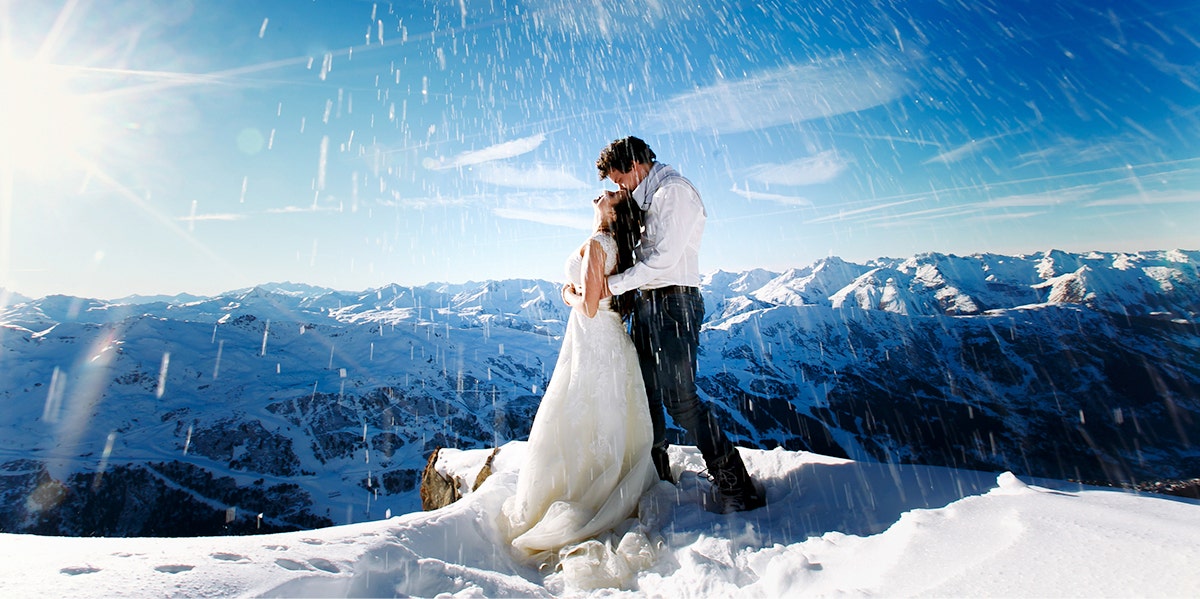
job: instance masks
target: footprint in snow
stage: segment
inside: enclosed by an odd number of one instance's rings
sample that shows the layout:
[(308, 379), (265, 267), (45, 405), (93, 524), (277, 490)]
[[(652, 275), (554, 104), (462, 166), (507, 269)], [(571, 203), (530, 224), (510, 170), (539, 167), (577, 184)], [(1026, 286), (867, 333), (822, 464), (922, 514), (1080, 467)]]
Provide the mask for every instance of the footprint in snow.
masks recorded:
[(100, 569), (88, 566), (81, 566), (79, 567), (67, 567), (60, 569), (60, 573), (73, 576), (78, 575), (99, 572)]
[(280, 558), (275, 560), (275, 563), (282, 568), (295, 571), (304, 570), (310, 570), (306, 564), (290, 559)]
[(209, 555), (212, 558), (218, 560), (235, 562), (248, 560), (247, 557), (237, 554), (231, 553), (220, 552)]
[(339, 573), (340, 569), (337, 565), (330, 561), (322, 558), (315, 558), (309, 561), (309, 565), (320, 570), (332, 573)]
[(180, 564), (169, 564), (155, 567), (156, 571), (164, 573), (175, 574), (192, 570), (195, 566)]

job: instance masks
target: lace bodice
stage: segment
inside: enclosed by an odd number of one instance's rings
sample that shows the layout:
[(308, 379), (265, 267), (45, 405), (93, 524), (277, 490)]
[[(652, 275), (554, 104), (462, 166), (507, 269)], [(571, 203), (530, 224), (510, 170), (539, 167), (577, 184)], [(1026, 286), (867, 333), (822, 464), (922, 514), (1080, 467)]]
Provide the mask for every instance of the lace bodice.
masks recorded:
[[(605, 275), (612, 274), (615, 269), (617, 260), (617, 245), (615, 240), (609, 233), (598, 232), (593, 234), (589, 240), (596, 240), (604, 251), (606, 256), (605, 263)], [(580, 250), (575, 250), (568, 258), (566, 265), (566, 272), (567, 280), (578, 287), (582, 285), (584, 274), (584, 262)]]

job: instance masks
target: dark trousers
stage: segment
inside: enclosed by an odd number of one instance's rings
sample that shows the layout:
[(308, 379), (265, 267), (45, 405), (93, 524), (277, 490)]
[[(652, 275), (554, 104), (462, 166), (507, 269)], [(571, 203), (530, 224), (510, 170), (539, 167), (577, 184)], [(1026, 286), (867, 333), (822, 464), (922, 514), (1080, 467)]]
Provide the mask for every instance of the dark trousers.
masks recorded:
[(735, 449), (696, 392), (697, 359), (700, 330), (704, 315), (703, 300), (697, 288), (668, 288), (667, 290), (640, 291), (631, 329), (647, 391), (654, 436), (654, 448), (666, 448), (664, 407), (674, 422), (690, 434), (710, 468), (716, 460), (730, 455)]

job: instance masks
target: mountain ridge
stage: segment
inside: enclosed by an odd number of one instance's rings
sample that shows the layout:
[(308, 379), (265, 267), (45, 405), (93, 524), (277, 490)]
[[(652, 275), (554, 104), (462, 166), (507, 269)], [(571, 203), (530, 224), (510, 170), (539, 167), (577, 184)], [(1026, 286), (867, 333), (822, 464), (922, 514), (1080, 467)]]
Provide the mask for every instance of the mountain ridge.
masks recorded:
[[(569, 311), (558, 298), (558, 282), (516, 279), (463, 284), (393, 285), (351, 293), (289, 283), (261, 285), (208, 298), (131, 305), (53, 295), (0, 309), (0, 398), (8, 407), (0, 424), (8, 439), (0, 446), (0, 497), (18, 507), (0, 516), (0, 530), (53, 534), (159, 534), (146, 516), (167, 500), (190, 514), (190, 535), (256, 531), (266, 495), (289, 507), (262, 519), (276, 530), (357, 521), (419, 509), (416, 487), (428, 454), (436, 447), (483, 448), (524, 437), (551, 374)], [(1118, 484), (1200, 477), (1200, 453), (1190, 445), (1200, 434), (1200, 337), (1197, 333), (1200, 251), (954, 256), (933, 253), (856, 265), (833, 257), (799, 270), (707, 274), (702, 285), (708, 313), (702, 335), (698, 389), (737, 444), (749, 447), (803, 450), (858, 460), (939, 465)], [(688, 440), (672, 426), (671, 441), (686, 445)], [(229, 520), (217, 505), (237, 507)], [(132, 492), (141, 500), (114, 503)]]

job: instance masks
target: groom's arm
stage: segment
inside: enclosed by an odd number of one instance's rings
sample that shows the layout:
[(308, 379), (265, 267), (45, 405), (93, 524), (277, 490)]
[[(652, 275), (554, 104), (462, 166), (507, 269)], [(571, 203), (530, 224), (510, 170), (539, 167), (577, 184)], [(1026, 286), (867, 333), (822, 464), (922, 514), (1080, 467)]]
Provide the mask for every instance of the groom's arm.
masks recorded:
[(682, 259), (697, 225), (704, 217), (704, 210), (699, 198), (688, 185), (674, 184), (661, 187), (654, 196), (652, 205), (657, 212), (658, 238), (656, 243), (644, 253), (634, 266), (622, 273), (612, 275), (607, 278), (608, 293), (616, 295), (638, 288), (675, 268)]

